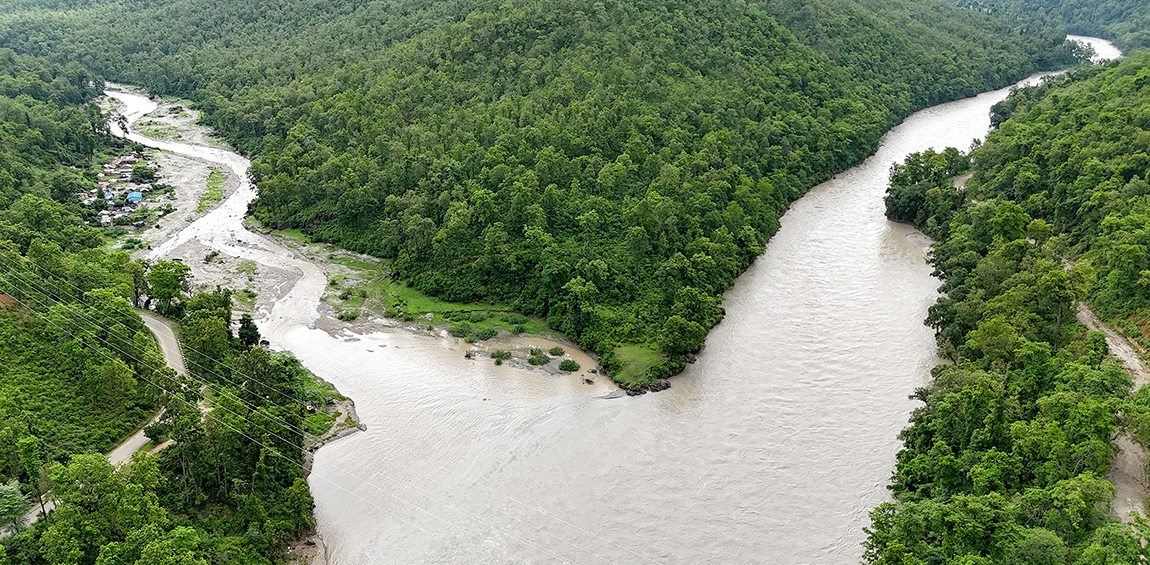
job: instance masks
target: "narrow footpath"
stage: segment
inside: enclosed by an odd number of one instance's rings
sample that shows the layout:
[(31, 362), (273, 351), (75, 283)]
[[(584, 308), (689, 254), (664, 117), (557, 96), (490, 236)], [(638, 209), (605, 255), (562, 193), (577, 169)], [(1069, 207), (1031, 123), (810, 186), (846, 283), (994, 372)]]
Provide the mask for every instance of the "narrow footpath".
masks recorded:
[[(167, 321), (144, 311), (139, 311), (143, 321), (156, 338), (167, 365), (181, 375), (186, 372), (179, 344), (174, 332)], [(107, 454), (108, 461), (113, 465), (118, 467), (131, 460), (132, 455), (150, 441), (143, 429), (156, 421), (162, 413), (162, 409), (146, 424)], [(41, 518), (41, 509), (38, 504), (25, 514), (23, 523), (29, 527)], [(44, 510), (51, 512), (57, 505), (50, 492), (45, 494)], [(12, 526), (0, 530), (0, 539), (13, 533)], [(149, 454), (157, 452), (167, 447), (172, 442), (166, 442), (149, 451)]]
[[(1133, 522), (1132, 512), (1144, 516), (1143, 500), (1150, 497), (1150, 484), (1148, 484), (1146, 468), (1148, 461), (1146, 449), (1133, 441), (1127, 433), (1123, 433), (1113, 441), (1119, 449), (1107, 478), (1116, 486), (1116, 493), (1112, 503), (1112, 511), (1122, 522)], [(1112, 355), (1118, 359), (1123, 367), (1133, 378), (1135, 391), (1150, 382), (1150, 375), (1137, 353), (1127, 340), (1102, 322), (1084, 303), (1078, 303), (1077, 320), (1091, 330), (1105, 332), (1107, 344)]]

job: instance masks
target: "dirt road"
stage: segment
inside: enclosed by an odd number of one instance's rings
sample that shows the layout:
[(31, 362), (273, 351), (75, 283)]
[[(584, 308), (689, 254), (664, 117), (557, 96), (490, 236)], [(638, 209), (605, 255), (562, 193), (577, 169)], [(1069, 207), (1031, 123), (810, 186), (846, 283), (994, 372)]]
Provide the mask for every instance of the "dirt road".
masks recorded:
[[(1119, 449), (1107, 478), (1116, 486), (1116, 493), (1112, 503), (1112, 512), (1124, 522), (1132, 522), (1131, 513), (1145, 514), (1143, 500), (1150, 497), (1150, 485), (1147, 481), (1146, 467), (1148, 460), (1146, 450), (1140, 445), (1131, 440), (1128, 434), (1122, 434), (1114, 442)], [(1076, 316), (1077, 320), (1091, 330), (1105, 332), (1107, 344), (1111, 353), (1119, 360), (1123, 367), (1133, 378), (1136, 390), (1150, 382), (1150, 374), (1134, 349), (1127, 340), (1105, 324), (1084, 304), (1080, 303)]]

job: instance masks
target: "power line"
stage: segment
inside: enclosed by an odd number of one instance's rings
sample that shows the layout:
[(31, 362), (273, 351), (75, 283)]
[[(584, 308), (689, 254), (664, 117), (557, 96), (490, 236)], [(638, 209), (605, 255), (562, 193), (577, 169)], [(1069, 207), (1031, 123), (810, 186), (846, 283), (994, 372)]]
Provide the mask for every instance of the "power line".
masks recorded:
[[(259, 407), (228, 391), (222, 387), (201, 379), (189, 373), (186, 377), (205, 387), (209, 390), (223, 396), (229, 396), (252, 410), (258, 410)], [(35, 289), (42, 294), (55, 300), (60, 304), (64, 304), (59, 296), (55, 296), (11, 270), (6, 273), (21, 279), (25, 285)], [(121, 340), (132, 341), (132, 337), (121, 332), (116, 331), (85, 315), (81, 312), (74, 312), (88, 322), (101, 327), (111, 333), (115, 333)], [(288, 423), (271, 414), (264, 414), (269, 418), (289, 431), (302, 434), (307, 432), (303, 428)], [(193, 360), (193, 364), (215, 375), (239, 389), (244, 390), (242, 386), (223, 375)], [(265, 388), (277, 389), (258, 380), (233, 369), (237, 373), (259, 384)], [(112, 319), (113, 322), (130, 331), (133, 329), (119, 320)], [(97, 297), (96, 299), (110, 308), (116, 309), (114, 305), (109, 304)], [(298, 406), (299, 401), (279, 392)], [(222, 363), (205, 354), (199, 353), (207, 359)], [(0, 260), (0, 267), (12, 268)], [(182, 342), (178, 342), (183, 350)], [(83, 301), (77, 300), (81, 305)]]
[[(622, 549), (653, 563), (659, 563), (645, 555), (636, 552), (617, 543), (602, 537), (567, 521), (546, 512), (536, 507), (529, 505), (510, 496), (499, 492), (482, 485), (488, 491), (512, 501), (568, 526), (578, 529), (584, 533), (588, 534)], [(607, 562), (611, 561), (593, 551), (580, 546), (564, 538), (542, 528), (537, 525), (528, 523), (503, 510), (499, 509), (501, 513), (519, 522), (532, 527), (538, 531), (553, 537), (577, 549)], [(475, 501), (476, 499), (460, 489), (452, 487), (432, 478), (427, 477), (433, 482), (445, 488), (458, 493), (471, 500)], [(238, 387), (234, 382), (207, 367), (193, 360), (192, 363), (216, 375)], [(281, 421), (276, 423), (288, 430), (298, 433), (307, 433), (303, 429), (289, 425)], [(275, 388), (233, 368), (231, 369), (238, 374), (262, 385), (267, 388)], [(205, 354), (199, 353), (207, 359), (225, 367), (231, 368), (230, 366)], [(194, 381), (203, 385), (211, 390), (211, 384), (200, 380), (191, 375), (186, 375)], [(231, 396), (241, 403), (255, 410), (254, 406), (237, 397), (233, 394)], [(50, 274), (53, 274), (43, 267), (37, 264), (31, 259), (25, 258), (26, 261), (39, 268), (44, 270)], [(458, 477), (460, 475), (453, 473), (444, 467), (438, 466), (438, 470), (442, 471), (446, 474), (453, 474)], [(98, 297), (92, 298), (110, 307), (114, 306), (109, 304)], [(132, 329), (118, 320), (112, 320), (125, 328)], [(449, 505), (445, 505), (462, 514), (466, 515), (466, 513)], [(400, 483), (397, 479), (391, 478), (393, 483)], [(181, 340), (180, 345), (182, 349), (186, 347)], [(78, 290), (82, 290), (74, 285), (70, 285)], [(98, 325), (98, 323), (89, 319), (90, 322)], [(261, 427), (266, 432), (271, 433), (271, 432)], [(225, 392), (220, 392), (223, 394), (229, 394)], [(287, 441), (280, 437), (280, 440)], [(59, 284), (55, 286), (59, 289)], [(68, 281), (62, 281), (69, 284)], [(189, 347), (187, 349), (195, 350)], [(1, 261), (0, 265), (4, 265)], [(36, 287), (39, 290), (43, 290)]]
[[(242, 436), (267, 449), (271, 450), (285, 460), (292, 464), (304, 469), (303, 465), (283, 455), (279, 450), (269, 446), (251, 437), (222, 420), (211, 415), (210, 411), (205, 413), (198, 409), (200, 408), (141, 374), (140, 377), (170, 396), (194, 408), (206, 417), (210, 418), (226, 426)], [(358, 479), (391, 497), (448, 525), (461, 530), (460, 526), (445, 519), (416, 504), (407, 501), (358, 476), (339, 467), (332, 465), (335, 469)], [(92, 338), (117, 351), (140, 364), (147, 366), (147, 363), (129, 354), (100, 338), (90, 330), (83, 330), (83, 326), (72, 320), (68, 320), (75, 326), (88, 333)], [(245, 417), (229, 409), (223, 405), (217, 404), (217, 406), (227, 412), (290, 445), (294, 444)], [(534, 544), (527, 540), (511, 534), (506, 534), (523, 543), (564, 563), (570, 563), (558, 556)], [(328, 479), (323, 479), (328, 482), (382, 510), (384, 509)], [(469, 519), (482, 523), (480, 520), (457, 508), (441, 502), (441, 503)], [(82, 340), (79, 336), (64, 328), (52, 320), (46, 318), (47, 321), (74, 338)], [(115, 360), (112, 356), (97, 348), (97, 352), (111, 360)], [(45, 303), (32, 297), (41, 307), (45, 307)], [(576, 548), (594, 554), (588, 550), (580, 548), (572, 544)], [(26, 303), (14, 297), (18, 301), (27, 307)], [(393, 477), (392, 482), (399, 483)], [(477, 534), (470, 534), (474, 537), (478, 538)], [(387, 472), (382, 473), (391, 477)], [(153, 371), (157, 369), (149, 366)], [(57, 304), (63, 304), (57, 300)]]
[[(291, 401), (298, 402), (298, 400), (284, 393), (277, 388), (263, 383), (257, 379), (241, 372), (227, 364), (195, 349), (185, 344), (179, 340), (181, 350), (187, 350), (211, 360), (220, 365), (252, 380)], [(39, 277), (52, 283), (58, 290), (60, 286), (55, 280), (59, 281), (70, 286), (80, 293), (79, 295), (70, 295), (78, 301), (83, 302), (84, 290), (61, 276), (54, 273), (30, 258), (23, 257), (24, 261), (49, 275), (52, 279), (44, 277)], [(193, 359), (191, 362), (201, 368), (225, 379), (220, 373), (202, 365)], [(94, 300), (110, 307), (115, 307), (97, 296), (92, 296)], [(227, 381), (238, 387), (234, 382)]]

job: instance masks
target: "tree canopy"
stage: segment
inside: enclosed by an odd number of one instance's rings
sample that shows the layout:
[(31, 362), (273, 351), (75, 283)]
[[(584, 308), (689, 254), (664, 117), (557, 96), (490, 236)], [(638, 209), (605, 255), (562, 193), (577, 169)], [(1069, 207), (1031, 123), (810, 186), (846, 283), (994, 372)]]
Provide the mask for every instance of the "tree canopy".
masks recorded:
[[(922, 403), (901, 435), (904, 443), (891, 484), (896, 499), (872, 512), (865, 557), (871, 563), (1142, 563), (1149, 557), (1143, 541), (1150, 533), (1145, 520), (1131, 526), (1108, 523), (1114, 487), (1106, 478), (1116, 449), (1109, 440), (1124, 428), (1141, 444), (1150, 446), (1150, 389), (1132, 393), (1132, 377), (1111, 360), (1104, 333), (1088, 331), (1074, 320), (1077, 302), (1085, 301), (1139, 347), (1146, 348), (1150, 334), (1149, 238), (1150, 199), (1147, 120), (1150, 110), (1150, 54), (1142, 53), (1102, 67), (1079, 70), (1018, 92), (994, 109), (997, 127), (969, 157), (953, 149), (914, 155), (893, 169), (887, 199), (888, 217), (914, 223), (938, 239), (930, 256), (945, 293), (931, 309), (927, 322), (935, 329), (940, 352), (955, 363), (934, 368), (932, 383), (914, 394)], [(967, 186), (956, 188), (952, 180), (969, 169), (972, 176)]]
[(721, 294), (761, 251), (786, 206), (806, 189), (870, 155), (883, 132), (916, 109), (1010, 84), (1034, 71), (1067, 65), (1075, 58), (1061, 31), (1038, 20), (1005, 20), (935, 0), (861, 0), (724, 2), (544, 0), (439, 2), (420, 0), (306, 3), (296, 0), (240, 6), (219, 0), (54, 3), (2, 0), (0, 45), (86, 65), (107, 77), (196, 100), (208, 124), (255, 156), (252, 173), (261, 193), (251, 212), (269, 228), (299, 228), (314, 239), (384, 258), (389, 274), (424, 292), (451, 301), (493, 301), (540, 318), (602, 356), (608, 368), (619, 368), (611, 353), (619, 343), (661, 349), (669, 361), (627, 385), (642, 388), (681, 368), (681, 357), (703, 345), (701, 336), (721, 318)]

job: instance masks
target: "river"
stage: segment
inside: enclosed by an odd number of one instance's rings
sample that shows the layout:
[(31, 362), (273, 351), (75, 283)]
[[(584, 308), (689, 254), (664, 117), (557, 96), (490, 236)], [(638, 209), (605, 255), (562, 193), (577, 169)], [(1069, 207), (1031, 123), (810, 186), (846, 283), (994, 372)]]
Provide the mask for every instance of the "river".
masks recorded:
[[(611, 400), (598, 398), (611, 388), (463, 358), (454, 340), (392, 331), (334, 336), (312, 327), (326, 280), (322, 269), (267, 238), (244, 230), (240, 220), (255, 191), (246, 180), (222, 205), (152, 251), (157, 259), (193, 237), (228, 254), (303, 273), (294, 286), (259, 320), (263, 334), (355, 400), (366, 431), (324, 447), (317, 454), (310, 482), (330, 563), (856, 563), (860, 556), (868, 510), (885, 500), (901, 431), (917, 404), (908, 398), (937, 362), (932, 332), (921, 323), (938, 287), (921, 249), (928, 243), (910, 228), (885, 220), (882, 200), (890, 166), (913, 152), (950, 146), (965, 148), (989, 130), (989, 108), (1009, 93), (1007, 88), (920, 111), (889, 132), (875, 156), (815, 188), (791, 207), (764, 253), (725, 295), (726, 319), (709, 334), (706, 348), (666, 392)], [(247, 160), (224, 151), (131, 135), (140, 143), (224, 164), (246, 179)], [(155, 107), (145, 97), (109, 92), (124, 103), (130, 121)], [(1108, 43), (1090, 39), (1100, 54), (1117, 52)]]

